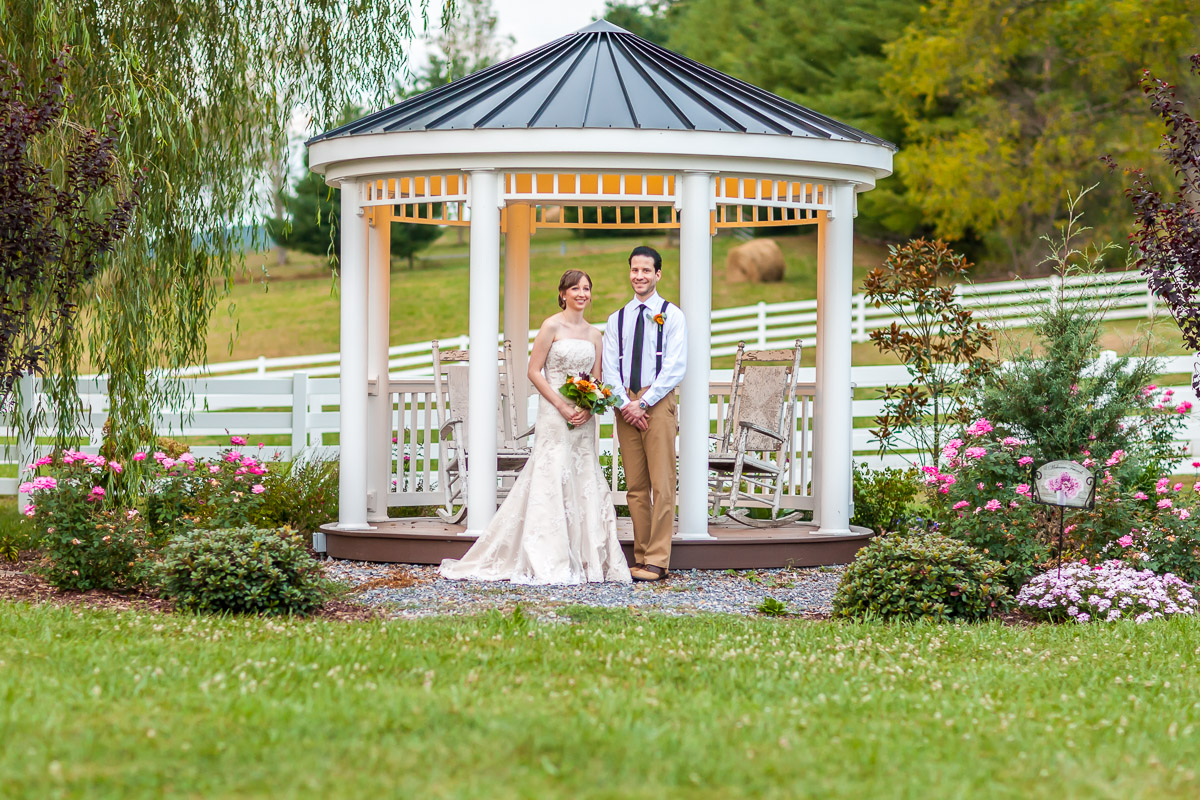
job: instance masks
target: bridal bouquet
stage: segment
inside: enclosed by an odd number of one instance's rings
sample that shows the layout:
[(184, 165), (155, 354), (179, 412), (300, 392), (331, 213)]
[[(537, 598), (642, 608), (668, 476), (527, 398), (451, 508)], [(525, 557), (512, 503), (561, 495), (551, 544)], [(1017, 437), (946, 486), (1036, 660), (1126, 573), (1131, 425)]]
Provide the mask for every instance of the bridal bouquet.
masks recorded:
[(593, 414), (599, 414), (618, 405), (619, 400), (614, 394), (611, 386), (604, 384), (586, 372), (581, 372), (576, 375), (569, 375), (564, 384), (559, 390), (562, 395), (579, 407), (588, 411)]

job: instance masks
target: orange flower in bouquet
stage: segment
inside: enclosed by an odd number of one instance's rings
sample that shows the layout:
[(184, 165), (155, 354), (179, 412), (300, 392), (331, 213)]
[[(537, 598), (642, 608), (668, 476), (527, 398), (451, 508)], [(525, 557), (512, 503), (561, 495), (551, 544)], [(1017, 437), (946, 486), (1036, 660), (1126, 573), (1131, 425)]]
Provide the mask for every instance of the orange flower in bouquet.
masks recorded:
[[(595, 414), (599, 414), (617, 405), (619, 401), (613, 393), (612, 387), (603, 383), (586, 372), (582, 372), (577, 375), (569, 375), (564, 384), (558, 391), (577, 406)], [(575, 427), (568, 423), (568, 427)]]

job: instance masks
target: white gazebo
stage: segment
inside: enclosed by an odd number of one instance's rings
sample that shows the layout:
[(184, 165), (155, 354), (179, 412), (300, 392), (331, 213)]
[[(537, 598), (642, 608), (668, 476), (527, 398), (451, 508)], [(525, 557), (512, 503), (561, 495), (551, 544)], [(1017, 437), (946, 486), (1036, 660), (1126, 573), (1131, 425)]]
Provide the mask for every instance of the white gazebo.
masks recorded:
[(892, 172), (893, 145), (647, 42), (603, 20), (529, 52), (309, 140), (310, 167), (341, 190), (341, 260), (340, 509), (335, 531), (364, 531), (385, 520), (393, 469), (389, 457), (396, 412), (388, 384), (390, 222), (470, 226), (469, 344), (473, 354), (469, 366), (471, 459), (466, 534), (484, 530), (496, 509), (495, 438), (501, 239), (505, 235), (503, 335), (515, 343), (516, 374), (524, 376), (529, 319), (529, 238), (532, 230), (554, 227), (678, 228), (680, 247), (680, 304), (689, 322), (688, 364), (680, 395), (679, 538), (708, 539), (706, 454), (710, 424), (711, 237), (721, 228), (813, 224), (818, 234), (816, 377), (812, 416), (811, 507), (817, 534), (850, 534), (852, 431), (851, 400), (852, 253), (856, 197)]

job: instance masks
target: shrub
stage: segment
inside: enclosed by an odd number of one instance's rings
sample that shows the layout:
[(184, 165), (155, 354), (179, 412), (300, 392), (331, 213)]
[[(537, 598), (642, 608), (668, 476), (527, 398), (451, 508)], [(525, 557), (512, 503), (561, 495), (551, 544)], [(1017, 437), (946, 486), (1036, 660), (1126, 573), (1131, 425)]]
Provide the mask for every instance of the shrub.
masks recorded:
[(37, 529), (33, 523), (18, 512), (13, 504), (6, 503), (0, 506), (0, 560), (17, 561), (21, 551), (34, 549), (40, 546)]
[(101, 456), (90, 456), (74, 450), (66, 450), (56, 457), (48, 456), (35, 463), (34, 468), (49, 466), (55, 474), (35, 477), (21, 485), (20, 490), (31, 495), (33, 502), (23, 510), (37, 527), (45, 558), (41, 569), (47, 580), (60, 589), (85, 591), (91, 589), (128, 589), (143, 583), (149, 568), (148, 554), (152, 544), (137, 510), (112, 506), (109, 492), (104, 487), (113, 475), (122, 473), (122, 466)]
[(1200, 584), (1200, 534), (1195, 525), (1173, 521), (1168, 517), (1134, 530), (1106, 546), (1100, 555), (1107, 559), (1114, 559), (1136, 569), (1147, 569), (1158, 574), (1171, 573), (1192, 584)]
[(1082, 248), (1077, 244), (1089, 229), (1079, 226), (1078, 198), (1072, 198), (1067, 222), (1046, 261), (1063, 280), (1051, 302), (1038, 311), (1034, 326), (1035, 347), (1003, 347), (1004, 367), (981, 375), (972, 402), (978, 413), (996, 427), (997, 436), (1011, 435), (1028, 442), (1027, 452), (1039, 464), (1056, 459), (1076, 459), (1087, 466), (1106, 462), (1116, 451), (1124, 454), (1113, 475), (1124, 483), (1146, 489), (1179, 458), (1179, 450), (1172, 444), (1192, 404), (1173, 400), (1170, 391), (1159, 392), (1151, 382), (1159, 367), (1155, 360), (1121, 356), (1100, 362), (1104, 316), (1116, 298), (1111, 286), (1102, 283), (1105, 254), (1115, 245)]
[[(978, 419), (964, 430), (962, 439), (951, 440), (942, 453), (945, 468), (923, 467), (944, 533), (972, 545), (1004, 564), (1009, 588), (1018, 589), (1047, 563), (1058, 541), (1057, 511), (1033, 502), (1031, 482), (1035, 448), (1014, 435), (998, 439), (988, 419)], [(1150, 526), (1187, 534), (1197, 501), (1197, 491), (1184, 492), (1184, 484), (1160, 477), (1146, 492), (1140, 489), (1144, 463), (1128, 468), (1126, 451), (1116, 450), (1100, 465), (1089, 455), (1083, 457), (1083, 465), (1097, 469), (1095, 508), (1065, 511), (1064, 551), (1068, 556), (1094, 558), (1120, 538), (1141, 527)]]
[(274, 465), (262, 479), (265, 490), (256, 513), (255, 523), (267, 527), (288, 527), (303, 533), (317, 531), (321, 525), (338, 519), (339, 475), (337, 462), (313, 458)]
[(941, 621), (955, 619), (977, 620), (1005, 610), (1010, 606), (1011, 596), (1002, 579), (1003, 567), (967, 545), (937, 533), (895, 533), (879, 537), (863, 548), (843, 576), (833, 600), (834, 615), (853, 618), (912, 619), (926, 618)]
[(302, 536), (288, 529), (275, 530), (243, 527), (223, 530), (191, 530), (176, 536), (167, 546), (160, 569), (160, 581), (163, 595), (172, 599), (182, 608), (204, 612), (227, 612), (278, 615), (311, 613), (323, 604), (327, 590), (318, 563), (307, 553)]
[(1020, 607), (1040, 617), (1057, 621), (1073, 620), (1077, 622), (1131, 620), (1139, 623), (1168, 616), (1195, 614), (1198, 605), (1192, 586), (1172, 574), (1157, 575), (1149, 570), (1138, 570), (1116, 560), (1109, 560), (1093, 566), (1077, 561), (1034, 577), (1018, 594), (1017, 601)]
[[(189, 528), (236, 528), (252, 524), (259, 519), (266, 489), (264, 483), (267, 467), (258, 459), (235, 448), (246, 445), (245, 438), (234, 436), (231, 440), (231, 447), (223, 451), (215, 461), (207, 462), (196, 458), (188, 451), (174, 458), (161, 451), (153, 453), (147, 500), (148, 517), (154, 530), (167, 538)], [(134, 460), (149, 461), (147, 454), (137, 453)]]
[(897, 530), (906, 517), (920, 488), (914, 472), (894, 468), (872, 471), (864, 465), (855, 464), (853, 473), (854, 493), (854, 515), (850, 522), (881, 533)]

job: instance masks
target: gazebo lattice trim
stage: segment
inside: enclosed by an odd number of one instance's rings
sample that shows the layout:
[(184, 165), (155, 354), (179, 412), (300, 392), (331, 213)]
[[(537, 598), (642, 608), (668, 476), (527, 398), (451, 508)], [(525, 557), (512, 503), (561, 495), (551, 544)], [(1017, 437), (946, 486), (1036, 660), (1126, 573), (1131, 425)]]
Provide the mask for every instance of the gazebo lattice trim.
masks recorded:
[[(680, 201), (678, 177), (673, 173), (590, 172), (558, 171), (511, 171), (503, 173), (501, 205), (528, 203), (533, 209), (532, 228), (655, 230), (679, 228)], [(711, 231), (725, 228), (787, 226), (816, 224), (819, 211), (831, 211), (831, 194), (826, 183), (745, 175), (718, 175), (712, 180)], [(406, 223), (469, 226), (470, 175), (463, 173), (436, 173), (377, 178), (362, 182), (362, 206), (394, 205), (393, 221)]]

